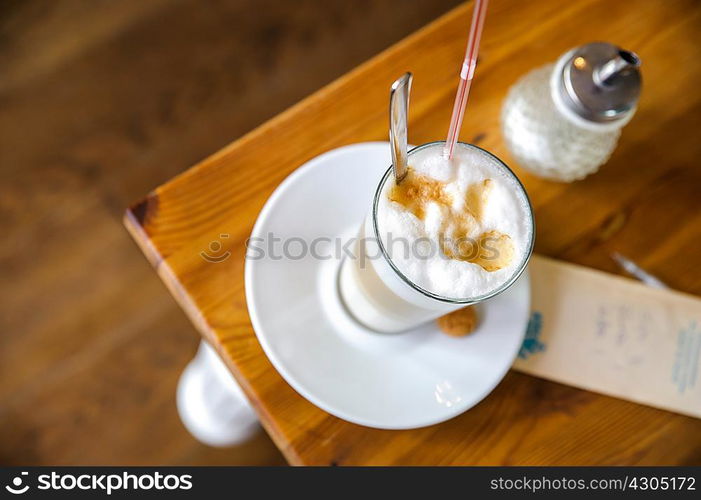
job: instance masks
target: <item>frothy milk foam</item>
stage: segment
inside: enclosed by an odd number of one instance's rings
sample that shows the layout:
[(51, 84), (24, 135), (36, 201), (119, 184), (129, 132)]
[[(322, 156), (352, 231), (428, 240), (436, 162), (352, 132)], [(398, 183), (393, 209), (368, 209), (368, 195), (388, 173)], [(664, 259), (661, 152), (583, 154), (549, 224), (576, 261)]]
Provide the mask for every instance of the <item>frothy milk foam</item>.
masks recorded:
[(377, 224), (379, 235), (393, 263), (404, 276), (423, 289), (446, 298), (464, 299), (482, 296), (494, 291), (510, 279), (519, 268), (531, 244), (532, 226), (529, 203), (522, 187), (495, 158), (478, 149), (458, 143), (451, 159), (444, 158), (441, 145), (437, 144), (417, 151), (409, 156), (409, 175), (397, 186), (393, 177), (385, 182), (377, 207)]
[(377, 199), (376, 218), (379, 236), (393, 264), (411, 283), (435, 295), (458, 302), (439, 300), (409, 286), (378, 252), (373, 226), (374, 220), (372, 213), (365, 219), (355, 246), (356, 255), (367, 255), (368, 258), (345, 259), (339, 275), (339, 290), (347, 309), (361, 324), (380, 332), (400, 332), (453, 311), (498, 289), (514, 277), (530, 250), (533, 228), (529, 202), (523, 189), (498, 160), (476, 148), (458, 143), (451, 161), (442, 156), (442, 143), (422, 147), (409, 154), (409, 173), (397, 187), (393, 175), (387, 179)]

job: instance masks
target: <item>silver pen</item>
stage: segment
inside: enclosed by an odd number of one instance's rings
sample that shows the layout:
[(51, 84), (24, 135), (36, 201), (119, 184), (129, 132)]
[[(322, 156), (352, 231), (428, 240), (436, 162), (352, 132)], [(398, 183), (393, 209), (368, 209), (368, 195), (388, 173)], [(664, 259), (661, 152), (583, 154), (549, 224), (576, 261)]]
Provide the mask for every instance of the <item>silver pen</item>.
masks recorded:
[(669, 286), (656, 277), (645, 271), (632, 261), (617, 252), (613, 252), (611, 255), (612, 259), (616, 261), (625, 271), (642, 282), (652, 287), (662, 289), (669, 289)]

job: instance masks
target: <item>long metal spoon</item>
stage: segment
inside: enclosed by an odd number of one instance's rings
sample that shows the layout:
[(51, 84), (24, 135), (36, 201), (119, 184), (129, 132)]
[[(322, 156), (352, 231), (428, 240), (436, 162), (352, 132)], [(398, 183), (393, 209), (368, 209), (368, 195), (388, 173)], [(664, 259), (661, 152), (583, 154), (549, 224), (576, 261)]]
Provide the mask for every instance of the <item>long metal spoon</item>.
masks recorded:
[(392, 155), (393, 167), (396, 183), (398, 184), (406, 177), (408, 169), (408, 160), (407, 151), (408, 147), (407, 138), (407, 120), (410, 90), (413, 76), (409, 71), (392, 83), (390, 95), (390, 142)]

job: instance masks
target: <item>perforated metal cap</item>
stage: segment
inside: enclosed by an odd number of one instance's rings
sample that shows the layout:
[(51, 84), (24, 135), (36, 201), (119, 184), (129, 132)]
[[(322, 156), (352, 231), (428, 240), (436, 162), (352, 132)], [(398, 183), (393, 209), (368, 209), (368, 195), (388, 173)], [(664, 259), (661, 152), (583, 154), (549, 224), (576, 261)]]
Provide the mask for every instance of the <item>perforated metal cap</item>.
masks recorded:
[(639, 69), (641, 62), (637, 55), (609, 43), (595, 42), (578, 47), (568, 54), (569, 58), (562, 66), (558, 91), (563, 103), (582, 118), (599, 123), (611, 122), (621, 118), (636, 106), (641, 90), (641, 77)]

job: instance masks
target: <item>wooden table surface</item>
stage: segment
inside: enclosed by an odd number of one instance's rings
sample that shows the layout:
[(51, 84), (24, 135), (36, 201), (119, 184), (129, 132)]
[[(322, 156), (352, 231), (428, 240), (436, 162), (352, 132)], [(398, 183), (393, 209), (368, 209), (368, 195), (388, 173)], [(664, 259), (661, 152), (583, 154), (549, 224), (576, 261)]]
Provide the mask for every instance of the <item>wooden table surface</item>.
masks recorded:
[[(387, 139), (387, 92), (392, 81), (408, 69), (414, 73), (408, 140), (417, 144), (445, 137), (472, 9), (470, 2), (444, 16), (157, 189), (126, 212), (125, 223), (151, 263), (203, 336), (216, 346), (258, 412), (265, 428), (291, 464), (701, 464), (701, 421), (511, 372), (492, 394), (475, 408), (446, 423), (411, 431), (376, 430), (344, 422), (313, 406), (287, 385), (266, 358), (252, 330), (245, 303), (243, 275), (245, 244), (260, 209), (277, 185), (300, 164), (332, 148), (356, 142)], [(679, 290), (701, 295), (701, 174), (700, 51), (701, 4), (693, 1), (639, 0), (626, 2), (537, 0), (529, 3), (495, 0), (490, 3), (475, 82), (460, 139), (488, 148), (514, 167), (531, 196), (537, 221), (536, 252), (611, 272), (620, 272), (607, 255), (615, 248)], [(553, 60), (572, 46), (603, 39), (635, 51), (642, 57), (644, 86), (638, 113), (624, 130), (617, 151), (599, 173), (575, 184), (559, 184), (541, 180), (520, 170), (505, 150), (499, 129), (499, 111), (507, 90), (524, 72)], [(199, 256), (216, 240), (232, 255), (221, 263), (209, 263)]]

